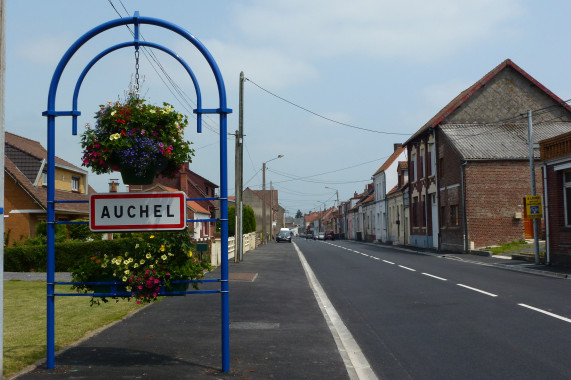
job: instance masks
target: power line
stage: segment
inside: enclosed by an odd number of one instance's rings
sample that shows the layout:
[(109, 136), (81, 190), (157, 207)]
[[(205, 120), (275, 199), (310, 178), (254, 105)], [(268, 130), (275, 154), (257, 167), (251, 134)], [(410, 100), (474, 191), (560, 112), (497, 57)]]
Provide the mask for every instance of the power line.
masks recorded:
[[(197, 118), (192, 109), (196, 107), (196, 105), (192, 100), (180, 87), (167, 72), (155, 54), (153, 50), (143, 46), (143, 54), (159, 78), (163, 83), (167, 89), (179, 102), (191, 117), (195, 119)], [(208, 119), (203, 118), (203, 125), (209, 130), (219, 135), (217, 128), (209, 124)], [(120, 18), (124, 18), (112, 2), (111, 0), (107, 0)], [(170, 88), (153, 64), (153, 60), (159, 68), (168, 82), (170, 83)], [(128, 17), (129, 13), (122, 1), (123, 0), (119, 0)], [(126, 25), (127, 28), (133, 37), (134, 33), (128, 25)], [(140, 36), (142, 40), (146, 41), (141, 32)], [(178, 96), (172, 91), (174, 90), (178, 95)], [(206, 115), (207, 118), (210, 116)], [(188, 108), (189, 105), (191, 109)]]
[(399, 135), (408, 136), (409, 134), (393, 132), (389, 132), (373, 130), (356, 126), (338, 121), (327, 117), (317, 113), (297, 104), (282, 97), (266, 89), (254, 82), (248, 78), (245, 78), (245, 80), (250, 82), (257, 87), (267, 93), (287, 103), (305, 111), (318, 117), (331, 122), (344, 126), (351, 128), (369, 132), (381, 134), (392, 135)]

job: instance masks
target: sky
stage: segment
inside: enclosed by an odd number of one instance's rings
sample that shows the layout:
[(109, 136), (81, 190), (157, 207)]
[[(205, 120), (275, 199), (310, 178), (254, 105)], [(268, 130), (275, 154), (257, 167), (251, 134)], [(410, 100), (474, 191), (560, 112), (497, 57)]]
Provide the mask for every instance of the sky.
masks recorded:
[[(393, 144), (404, 142), (452, 99), (508, 57), (562, 100), (571, 98), (569, 34), (570, 1), (500, 0), (411, 0), (404, 2), (385, 0), (232, 0), (201, 1), (195, 0), (6, 0), (6, 59), (5, 130), (46, 144), (46, 118), (41, 115), (47, 108), (48, 88), (55, 69), (66, 50), (86, 32), (108, 21), (139, 12), (141, 16), (158, 18), (182, 27), (204, 44), (216, 61), (223, 75), (229, 108), (234, 111), (228, 117), (228, 134), (238, 130), (239, 75), (244, 71), (244, 188), (262, 189), (262, 165), (266, 162), (266, 185), (279, 191), (279, 202), (289, 216), (333, 206), (338, 196), (341, 202), (362, 191), (393, 151)], [(206, 116), (202, 133), (198, 134), (192, 113), (197, 99), (191, 81), (179, 62), (157, 50), (142, 52), (140, 62), (143, 97), (153, 104), (169, 103), (190, 117), (185, 136), (196, 148), (191, 170), (220, 185), (220, 142), (218, 117)], [(79, 97), (79, 132), (91, 121), (99, 105), (123, 96), (135, 72), (134, 48), (126, 48), (110, 54), (96, 64), (84, 80)], [(188, 41), (165, 29), (144, 25), (140, 28), (143, 39), (169, 47), (185, 60), (196, 75), (202, 90), (204, 108), (219, 108), (218, 95), (212, 73), (203, 58)], [(70, 111), (74, 84), (86, 64), (102, 50), (119, 43), (133, 40), (129, 30), (125, 26), (102, 33), (81, 47), (64, 70), (56, 99), (56, 110)], [(80, 137), (71, 134), (71, 117), (59, 117), (56, 121), (56, 156), (81, 167)], [(228, 135), (228, 195), (234, 195), (234, 136)], [(89, 183), (97, 192), (106, 192), (111, 178), (120, 178), (119, 173), (98, 176), (89, 173)]]

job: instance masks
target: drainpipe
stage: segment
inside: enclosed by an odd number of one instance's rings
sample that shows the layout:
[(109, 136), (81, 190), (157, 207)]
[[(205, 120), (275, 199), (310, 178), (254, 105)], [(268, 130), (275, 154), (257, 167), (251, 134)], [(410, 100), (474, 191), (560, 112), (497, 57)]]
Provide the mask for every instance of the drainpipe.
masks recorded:
[(547, 165), (545, 162), (542, 166), (543, 172), (543, 178), (544, 200), (544, 214), (546, 233), (546, 265), (551, 265), (550, 260), (549, 236), (549, 220), (548, 199), (547, 176)]
[(463, 223), (463, 238), (464, 252), (466, 253), (468, 252), (467, 231), (467, 225), (466, 208), (465, 191), (464, 180), (464, 176), (465, 166), (467, 165), (467, 161), (464, 161), (461, 165), (461, 189), (462, 201)]

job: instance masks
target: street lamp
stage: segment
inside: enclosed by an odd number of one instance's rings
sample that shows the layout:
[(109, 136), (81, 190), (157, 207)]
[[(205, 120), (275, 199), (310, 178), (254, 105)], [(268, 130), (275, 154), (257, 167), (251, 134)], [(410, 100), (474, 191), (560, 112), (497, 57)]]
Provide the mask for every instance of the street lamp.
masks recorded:
[(323, 214), (322, 212), (319, 218), (318, 234), (321, 232), (322, 219), (323, 219), (325, 212), (326, 206), (326, 202), (320, 201), (316, 201), (323, 204)]
[(265, 178), (266, 164), (271, 161), (284, 157), (283, 153), (278, 155), (278, 156), (265, 162), (264, 161), (262, 166), (263, 176), (263, 202), (262, 209), (263, 207), (262, 214), (262, 241), (266, 242), (267, 243), (269, 239), (267, 238), (266, 233), (266, 183)]
[[(325, 186), (326, 189), (335, 190), (336, 194), (336, 205), (338, 209), (339, 207), (339, 201), (338, 190), (327, 186)], [(338, 220), (334, 220), (334, 227), (335, 233), (337, 233), (339, 232), (338, 225)]]

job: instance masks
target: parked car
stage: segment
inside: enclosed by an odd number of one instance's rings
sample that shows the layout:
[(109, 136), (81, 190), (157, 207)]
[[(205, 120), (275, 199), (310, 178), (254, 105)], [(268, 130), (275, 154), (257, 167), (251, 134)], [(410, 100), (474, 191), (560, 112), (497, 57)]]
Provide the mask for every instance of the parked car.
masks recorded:
[(335, 238), (334, 231), (330, 230), (325, 231), (324, 240), (335, 240)]
[(318, 240), (325, 240), (325, 234), (321, 232), (318, 234)]
[(306, 239), (314, 239), (314, 236), (312, 232), (311, 232), (309, 233), (308, 233), (305, 235)]
[(289, 231), (280, 231), (276, 237), (276, 242), (285, 241), (291, 243), (291, 239), (292, 239), (291, 235)]

